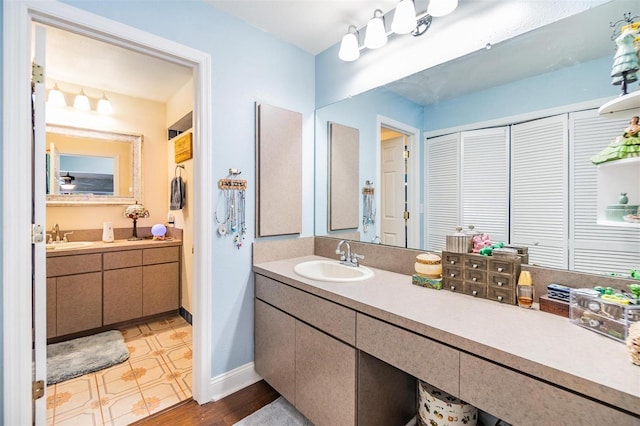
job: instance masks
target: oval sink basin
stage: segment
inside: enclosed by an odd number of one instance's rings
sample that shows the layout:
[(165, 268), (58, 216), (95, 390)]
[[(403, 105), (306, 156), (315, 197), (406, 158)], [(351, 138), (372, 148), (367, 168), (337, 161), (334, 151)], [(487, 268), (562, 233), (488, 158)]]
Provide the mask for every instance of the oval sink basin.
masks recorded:
[(86, 247), (93, 245), (93, 242), (85, 241), (78, 241), (76, 242), (62, 242), (56, 243), (46, 244), (46, 250), (54, 250), (58, 251), (63, 250), (68, 250)]
[(341, 264), (337, 261), (323, 260), (315, 260), (301, 263), (295, 265), (294, 270), (297, 274), (303, 277), (319, 281), (338, 282), (352, 282), (365, 280), (371, 278), (374, 274), (372, 270), (364, 266), (355, 267)]

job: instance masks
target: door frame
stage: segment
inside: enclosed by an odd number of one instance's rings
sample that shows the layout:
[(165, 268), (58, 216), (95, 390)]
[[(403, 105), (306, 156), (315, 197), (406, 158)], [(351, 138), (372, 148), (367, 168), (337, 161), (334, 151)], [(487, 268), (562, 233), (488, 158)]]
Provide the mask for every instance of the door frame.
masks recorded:
[(211, 221), (205, 220), (213, 207), (213, 195), (205, 190), (213, 180), (212, 161), (212, 137), (211, 58), (209, 54), (62, 3), (29, 0), (3, 2), (3, 9), (2, 178), (2, 282), (3, 330), (2, 343), (4, 424), (32, 424), (31, 382), (32, 364), (30, 355), (32, 343), (31, 238), (31, 177), (25, 178), (25, 171), (30, 169), (32, 160), (30, 143), (20, 143), (31, 139), (30, 71), (31, 63), (31, 25), (33, 21), (51, 25), (167, 60), (191, 67), (194, 73), (194, 188), (192, 193), (200, 194), (194, 201), (194, 255), (193, 387), (193, 398), (200, 404), (211, 401), (211, 327), (212, 323), (211, 300), (212, 264), (204, 260), (213, 258), (213, 250)]
[[(377, 115), (376, 150), (376, 175), (378, 178), (378, 182), (381, 182), (381, 161), (382, 157), (381, 140), (380, 136), (382, 127), (394, 130), (407, 135), (407, 148), (411, 153), (408, 160), (408, 167), (410, 171), (418, 171), (415, 173), (409, 173), (407, 181), (408, 186), (407, 197), (408, 208), (411, 215), (407, 225), (407, 247), (414, 248), (420, 247), (420, 225), (421, 221), (420, 202), (420, 187), (419, 189), (420, 177), (419, 161), (420, 155), (419, 148), (420, 130), (407, 124), (401, 122), (381, 115)], [(380, 215), (382, 210), (380, 197), (376, 198), (376, 214)], [(378, 216), (376, 219), (377, 223), (381, 223)]]

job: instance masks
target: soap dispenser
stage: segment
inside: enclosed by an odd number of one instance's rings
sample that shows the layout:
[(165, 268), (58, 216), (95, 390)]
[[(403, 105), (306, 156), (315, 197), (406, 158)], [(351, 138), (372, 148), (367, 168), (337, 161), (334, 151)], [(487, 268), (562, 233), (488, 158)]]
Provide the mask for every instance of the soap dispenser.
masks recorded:
[(522, 271), (520, 274), (517, 285), (517, 300), (518, 306), (528, 309), (532, 307), (534, 296), (534, 288), (532, 279), (530, 271)]
[(102, 241), (106, 243), (109, 243), (114, 241), (114, 234), (112, 222), (104, 222), (103, 224), (103, 228)]

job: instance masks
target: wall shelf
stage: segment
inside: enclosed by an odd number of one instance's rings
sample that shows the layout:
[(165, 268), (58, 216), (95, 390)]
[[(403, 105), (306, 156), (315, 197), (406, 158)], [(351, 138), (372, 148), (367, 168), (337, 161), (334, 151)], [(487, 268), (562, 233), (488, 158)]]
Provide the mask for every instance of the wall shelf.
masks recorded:
[(599, 114), (609, 116), (612, 118), (628, 117), (635, 114), (634, 110), (640, 109), (640, 88), (626, 95), (615, 98), (606, 103), (599, 108)]

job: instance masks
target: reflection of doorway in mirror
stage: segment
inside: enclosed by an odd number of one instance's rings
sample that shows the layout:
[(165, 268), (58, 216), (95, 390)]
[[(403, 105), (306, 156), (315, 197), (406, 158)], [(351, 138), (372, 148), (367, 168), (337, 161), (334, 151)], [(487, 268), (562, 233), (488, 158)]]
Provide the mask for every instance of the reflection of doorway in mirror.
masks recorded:
[(382, 126), (380, 130), (381, 152), (380, 164), (381, 176), (381, 207), (380, 236), (383, 244), (403, 247), (407, 247), (407, 226), (404, 212), (408, 212), (407, 199), (407, 155), (407, 135)]

